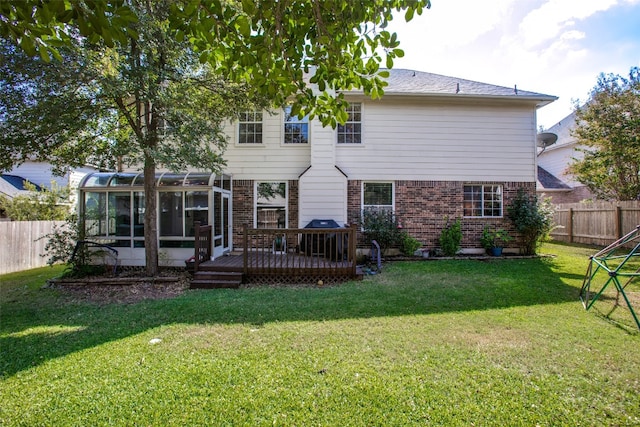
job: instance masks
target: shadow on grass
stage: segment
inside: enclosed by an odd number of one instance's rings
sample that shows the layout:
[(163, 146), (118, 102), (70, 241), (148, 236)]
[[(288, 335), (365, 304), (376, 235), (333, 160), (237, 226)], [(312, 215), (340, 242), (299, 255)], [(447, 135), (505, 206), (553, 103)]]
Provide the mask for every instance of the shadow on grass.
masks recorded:
[(1, 301), (0, 373), (6, 377), (49, 360), (112, 341), (128, 337), (162, 325), (181, 324), (243, 324), (260, 325), (277, 321), (320, 321), (342, 319), (416, 315), (496, 309), (577, 301), (577, 289), (565, 283), (553, 269), (553, 261), (548, 259), (527, 259), (529, 260), (412, 262), (401, 262), (386, 266), (383, 274), (343, 285), (324, 288), (254, 288), (235, 290), (215, 290), (189, 291), (176, 299), (148, 301), (127, 305), (98, 305), (56, 302), (55, 291), (44, 289), (26, 293), (10, 302)]

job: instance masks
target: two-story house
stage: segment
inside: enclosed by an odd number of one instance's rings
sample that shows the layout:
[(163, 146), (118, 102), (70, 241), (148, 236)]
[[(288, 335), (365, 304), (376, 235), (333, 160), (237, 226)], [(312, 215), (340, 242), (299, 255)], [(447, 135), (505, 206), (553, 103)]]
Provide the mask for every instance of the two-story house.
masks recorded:
[[(223, 176), (186, 171), (180, 175), (165, 173), (158, 177), (158, 225), (160, 244), (166, 264), (181, 265), (193, 250), (193, 222), (200, 221), (213, 225), (213, 255), (218, 256), (233, 249), (242, 249), (242, 227), (303, 228), (313, 219), (330, 219), (341, 225), (357, 223), (364, 208), (375, 207), (394, 211), (406, 231), (428, 247), (435, 247), (446, 220), (462, 219), (463, 249), (469, 252), (479, 248), (480, 233), (487, 223), (510, 229), (505, 210), (519, 188), (535, 195), (537, 175), (536, 109), (555, 101), (554, 96), (411, 70), (391, 70), (383, 99), (372, 100), (358, 91), (344, 92), (349, 104), (349, 121), (335, 129), (322, 126), (319, 121), (290, 117), (288, 109), (247, 112), (227, 126), (229, 143), (225, 156), (227, 167)], [(141, 175), (131, 174), (93, 174), (82, 183), (82, 210), (87, 216), (101, 219), (89, 223), (89, 235), (119, 247), (122, 264), (144, 264), (142, 229), (144, 206)]]

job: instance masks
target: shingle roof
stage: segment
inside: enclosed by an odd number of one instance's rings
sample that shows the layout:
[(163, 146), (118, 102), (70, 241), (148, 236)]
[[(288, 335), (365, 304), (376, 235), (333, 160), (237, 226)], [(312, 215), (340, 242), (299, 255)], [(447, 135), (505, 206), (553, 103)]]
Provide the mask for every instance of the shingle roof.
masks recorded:
[(538, 182), (543, 189), (547, 189), (549, 190), (553, 189), (557, 190), (566, 189), (568, 190), (572, 188), (563, 182), (543, 168), (538, 165)]
[[(0, 193), (4, 194), (9, 197), (12, 198), (18, 195), (24, 194), (28, 194), (28, 191), (25, 187), (25, 183), (29, 181), (24, 178), (15, 175), (1, 174), (0, 177)], [(35, 187), (35, 191), (42, 191), (41, 187), (37, 185), (32, 183)]]
[(386, 95), (400, 94), (429, 95), (447, 95), (493, 97), (523, 98), (536, 99), (547, 103), (554, 101), (558, 97), (517, 89), (513, 87), (505, 87), (458, 78), (425, 72), (403, 69), (391, 69), (389, 78), (387, 79), (388, 85), (384, 90)]

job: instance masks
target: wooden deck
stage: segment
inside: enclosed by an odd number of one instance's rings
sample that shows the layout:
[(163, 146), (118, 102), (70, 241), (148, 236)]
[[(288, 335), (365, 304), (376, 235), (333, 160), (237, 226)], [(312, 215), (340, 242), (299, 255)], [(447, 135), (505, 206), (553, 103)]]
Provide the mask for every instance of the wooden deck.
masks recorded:
[(214, 280), (216, 273), (233, 273), (241, 277), (242, 283), (316, 283), (320, 281), (336, 282), (345, 280), (361, 278), (361, 274), (356, 267), (355, 226), (336, 229), (253, 229), (246, 226), (243, 229), (243, 248), (250, 248), (245, 252), (224, 255), (210, 260), (208, 240), (211, 231), (202, 227), (204, 233), (195, 233), (204, 237), (195, 241), (195, 252), (201, 261), (196, 261), (194, 270), (200, 284), (204, 285), (205, 280)]
[[(321, 257), (312, 257), (290, 253), (280, 254), (274, 254), (266, 251), (264, 252), (254, 252), (247, 255), (247, 266), (249, 274), (307, 274), (322, 273), (328, 275), (340, 275), (350, 273), (354, 267), (352, 263), (348, 261), (334, 261)], [(205, 261), (201, 263), (199, 268), (203, 270), (210, 270), (244, 272), (244, 254), (230, 254), (216, 258), (212, 261)]]

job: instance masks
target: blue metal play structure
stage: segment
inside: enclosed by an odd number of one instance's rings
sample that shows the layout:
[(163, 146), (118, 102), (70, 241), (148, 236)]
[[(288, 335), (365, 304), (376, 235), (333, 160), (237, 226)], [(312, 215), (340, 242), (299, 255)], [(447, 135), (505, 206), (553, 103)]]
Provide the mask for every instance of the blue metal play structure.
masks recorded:
[[(580, 298), (587, 311), (599, 300), (609, 299), (612, 303), (611, 310), (605, 315), (609, 317), (618, 308), (626, 304), (636, 325), (640, 330), (640, 322), (633, 306), (635, 302), (637, 306), (636, 299), (630, 296), (640, 294), (640, 224), (635, 229), (594, 255), (590, 257), (590, 263), (587, 270), (580, 293)], [(592, 287), (598, 289), (598, 285), (600, 290), (593, 292)]]

